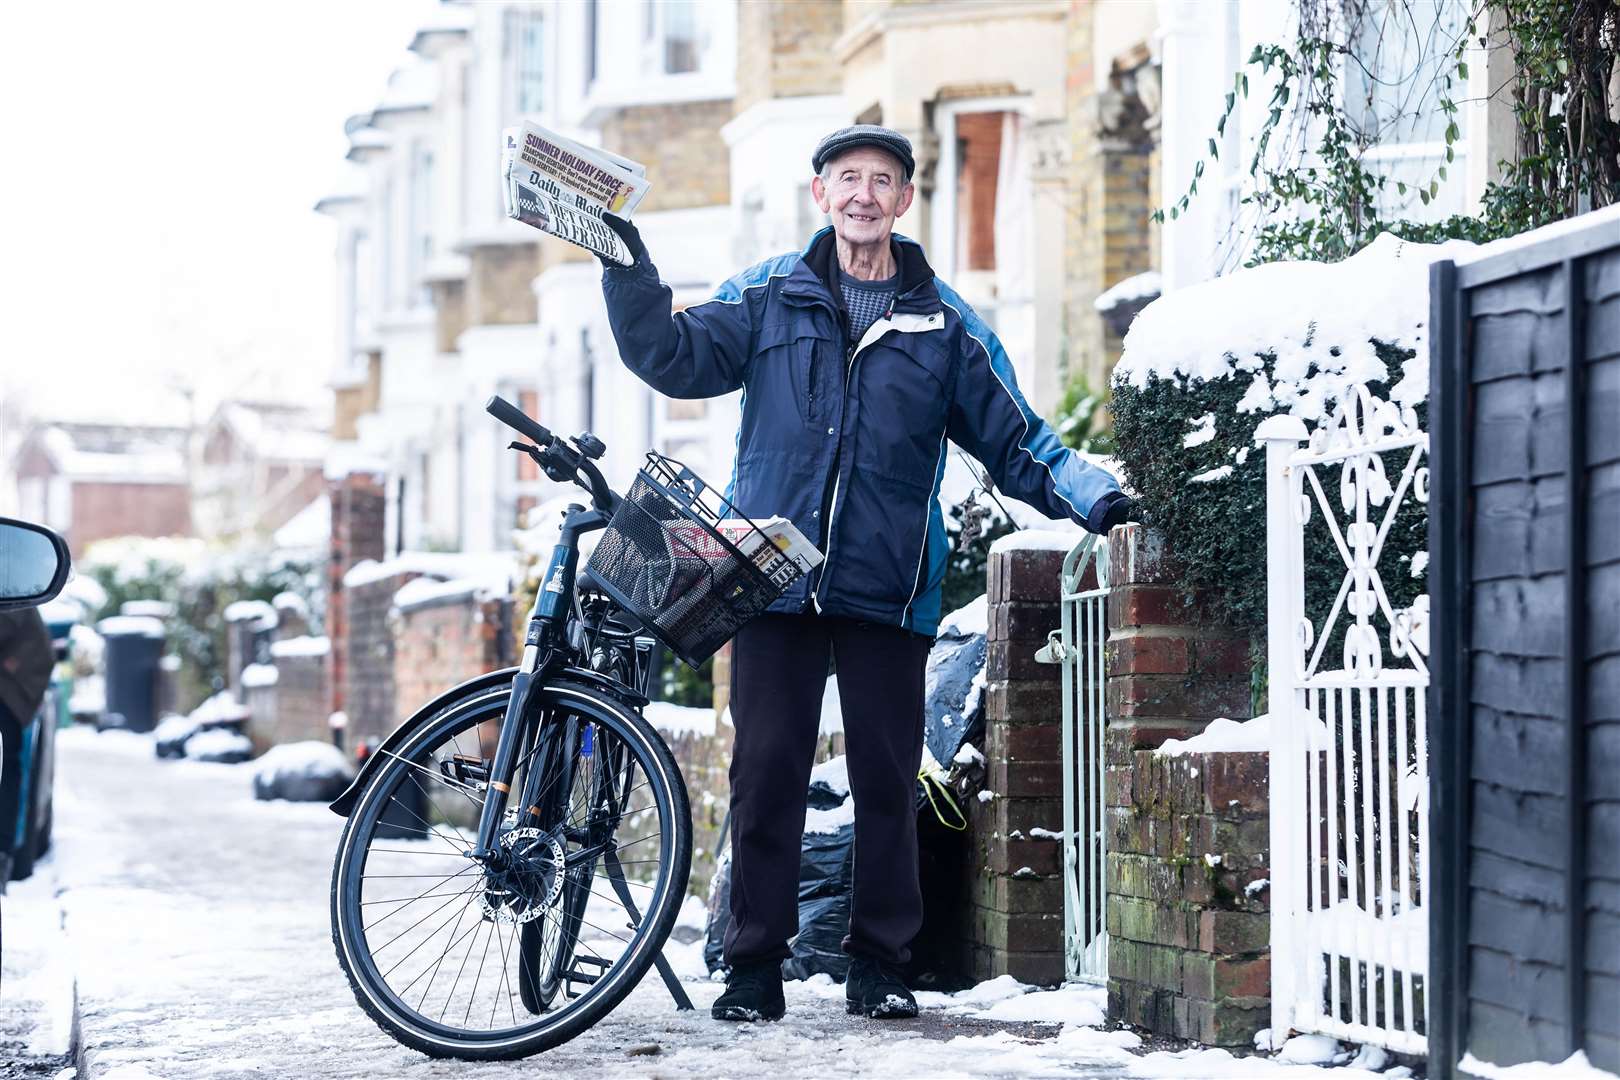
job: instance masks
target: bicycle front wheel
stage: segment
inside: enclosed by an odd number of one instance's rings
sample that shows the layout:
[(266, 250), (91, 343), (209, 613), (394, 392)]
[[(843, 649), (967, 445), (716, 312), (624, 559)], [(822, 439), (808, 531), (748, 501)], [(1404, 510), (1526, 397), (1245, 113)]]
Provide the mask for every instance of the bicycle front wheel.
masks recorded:
[[(669, 935), (685, 892), (691, 857), (690, 813), (685, 787), (667, 746), (639, 714), (594, 688), (558, 681), (537, 689), (498, 842), (506, 858), (498, 869), (469, 858), (510, 691), (507, 687), (470, 696), (429, 717), (389, 754), (353, 807), (336, 859), (331, 893), (334, 945), (361, 1006), (392, 1038), (432, 1056), (478, 1060), (515, 1059), (559, 1045), (589, 1028), (619, 1003), (645, 975)], [(517, 793), (536, 795), (519, 807)]]

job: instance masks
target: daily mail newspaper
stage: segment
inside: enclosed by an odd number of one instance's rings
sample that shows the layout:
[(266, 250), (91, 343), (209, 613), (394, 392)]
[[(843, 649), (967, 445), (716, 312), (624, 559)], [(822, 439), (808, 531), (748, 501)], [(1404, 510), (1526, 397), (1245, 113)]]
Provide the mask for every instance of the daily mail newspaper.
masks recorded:
[(651, 186), (643, 165), (595, 147), (588, 147), (528, 121), (518, 127), (505, 130), (503, 160), (507, 216), (627, 266), (634, 261), (622, 239), (600, 219), (604, 211), (628, 219)]

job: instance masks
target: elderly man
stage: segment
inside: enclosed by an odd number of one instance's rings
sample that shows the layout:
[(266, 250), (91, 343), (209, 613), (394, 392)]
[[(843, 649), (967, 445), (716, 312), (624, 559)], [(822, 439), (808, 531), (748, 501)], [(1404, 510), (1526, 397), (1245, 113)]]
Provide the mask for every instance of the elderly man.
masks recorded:
[(899, 972), (922, 920), (913, 793), (923, 745), (924, 668), (938, 622), (949, 546), (937, 497), (950, 439), (982, 461), (1002, 491), (1098, 532), (1124, 520), (1131, 506), (1113, 478), (1067, 449), (1022, 398), (1004, 350), (984, 321), (932, 271), (919, 244), (891, 231), (914, 199), (912, 147), (902, 135), (884, 127), (859, 124), (827, 135), (812, 153), (813, 197), (831, 221), (800, 251), (761, 262), (724, 283), (712, 299), (671, 315), (671, 290), (661, 282), (633, 225), (609, 218), (637, 259), (631, 268), (606, 263), (602, 288), (622, 360), (654, 389), (676, 398), (702, 398), (744, 390), (730, 498), (749, 517), (786, 516), (826, 554), (826, 561), (738, 633), (733, 644), (731, 705), (736, 737), (730, 770), (732, 839), (731, 921), (723, 947), (731, 977), (712, 1014), (726, 1020), (779, 1019), (785, 1012), (780, 965), (796, 932), (800, 844), (824, 685), (832, 659), (841, 697), (855, 825), (852, 915), (843, 948), (852, 957), (846, 987), (849, 1012), (882, 1019), (915, 1016), (917, 1007)]

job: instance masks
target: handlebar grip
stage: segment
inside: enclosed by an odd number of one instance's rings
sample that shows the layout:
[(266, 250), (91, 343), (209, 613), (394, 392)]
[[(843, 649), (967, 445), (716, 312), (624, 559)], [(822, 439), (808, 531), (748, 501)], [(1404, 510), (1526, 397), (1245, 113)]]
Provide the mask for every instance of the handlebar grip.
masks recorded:
[(545, 446), (553, 441), (552, 433), (506, 400), (497, 395), (489, 398), (485, 406), (486, 412), (541, 446)]

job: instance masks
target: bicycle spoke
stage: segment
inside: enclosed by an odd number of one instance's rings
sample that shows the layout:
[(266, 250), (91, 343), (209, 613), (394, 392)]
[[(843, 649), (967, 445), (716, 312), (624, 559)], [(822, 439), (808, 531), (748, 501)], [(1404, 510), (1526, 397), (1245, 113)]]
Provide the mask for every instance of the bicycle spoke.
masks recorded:
[(461, 977), (470, 958), (472, 951), (476, 946), (476, 932), (485, 925), (481, 921), (473, 926), (472, 932), (474, 936), (474, 940), (463, 959), (451, 988), (450, 993), (439, 1015), (439, 1019), (442, 1023), (444, 1015), (453, 999)]
[(482, 800), (473, 797), (479, 793), (477, 789), (458, 781), (454, 781), (435, 771), (413, 762), (390, 750), (380, 748), (378, 752), (394, 759), (433, 778), (451, 789), (459, 792), (475, 805), (481, 808), (483, 804)]
[(472, 1004), (476, 998), (476, 992), (477, 986), (481, 979), (482, 970), (487, 959), (489, 945), (493, 939), (494, 933), (493, 929), (486, 935), (484, 952), (481, 957), (480, 963), (472, 989), (469, 994), (468, 1006), (463, 1021), (463, 1025), (469, 1021)]
[[(453, 948), (458, 939), (456, 933), (460, 925), (460, 918), (465, 915), (468, 906), (464, 905), (451, 932), (450, 942), (442, 952), (433, 967), (432, 972), (416, 1007), (417, 1011), (420, 1012), (430, 991), (439, 969), (444, 959)], [(400, 993), (403, 997), (404, 990)]]
[[(409, 933), (422, 923), (447, 907), (457, 899), (461, 897), (470, 895), (480, 887), (481, 882), (477, 882), (472, 885), (425, 915), (415, 923), (405, 929), (381, 946), (371, 950), (374, 957), (379, 953), (390, 946), (401, 937)], [(370, 927), (363, 927), (362, 932), (369, 931)], [(390, 972), (384, 972), (385, 977)], [(379, 918), (378, 922), (383, 921)], [(406, 956), (411, 955), (407, 952)], [(383, 918), (387, 918), (386, 914)]]
[[(499, 925), (497, 920), (497, 933), (503, 938), (503, 949), (501, 967), (501, 983), (497, 985), (496, 992), (493, 996), (491, 1015), (489, 1023), (493, 1029), (495, 1013), (498, 1009), (499, 999), (499, 991), (502, 986), (506, 988), (509, 1010), (512, 1014), (512, 1022), (515, 1027), (517, 1023), (515, 1012), (511, 1003), (511, 993), (509, 981), (507, 977), (509, 956), (511, 942), (506, 940), (504, 934), (500, 934)], [(517, 930), (515, 926), (513, 938), (517, 937)]]

